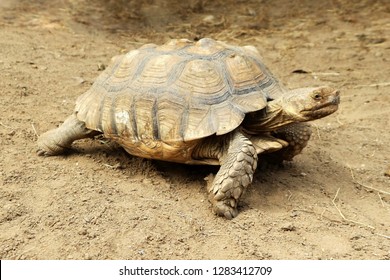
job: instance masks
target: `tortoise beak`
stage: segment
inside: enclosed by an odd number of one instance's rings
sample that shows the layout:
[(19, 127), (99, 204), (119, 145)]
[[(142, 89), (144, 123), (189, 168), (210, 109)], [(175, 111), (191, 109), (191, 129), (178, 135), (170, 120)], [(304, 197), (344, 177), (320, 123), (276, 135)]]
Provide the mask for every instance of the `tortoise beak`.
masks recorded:
[(338, 106), (340, 102), (340, 92), (339, 90), (335, 90), (329, 97), (328, 105), (329, 114), (333, 114), (332, 113), (338, 110)]
[(326, 102), (323, 103), (319, 111), (319, 118), (321, 118), (323, 117), (331, 114), (338, 110), (338, 106), (340, 102), (340, 91), (336, 89), (335, 88), (327, 97), (327, 98)]
[(340, 102), (340, 90), (337, 90), (337, 89), (333, 91), (329, 96), (329, 104), (336, 105), (338, 105)]

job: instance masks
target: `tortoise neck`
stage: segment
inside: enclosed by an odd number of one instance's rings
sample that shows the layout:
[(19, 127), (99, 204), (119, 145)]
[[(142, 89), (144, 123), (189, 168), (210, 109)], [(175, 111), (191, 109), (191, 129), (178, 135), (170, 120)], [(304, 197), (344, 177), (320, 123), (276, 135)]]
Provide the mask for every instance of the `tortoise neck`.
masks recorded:
[(294, 117), (289, 115), (285, 112), (281, 103), (281, 99), (276, 99), (278, 100), (269, 101), (267, 107), (263, 110), (257, 112), (249, 113), (246, 117), (243, 124), (245, 131), (250, 134), (256, 134), (260, 132), (266, 132), (273, 131), (279, 128), (295, 121)]

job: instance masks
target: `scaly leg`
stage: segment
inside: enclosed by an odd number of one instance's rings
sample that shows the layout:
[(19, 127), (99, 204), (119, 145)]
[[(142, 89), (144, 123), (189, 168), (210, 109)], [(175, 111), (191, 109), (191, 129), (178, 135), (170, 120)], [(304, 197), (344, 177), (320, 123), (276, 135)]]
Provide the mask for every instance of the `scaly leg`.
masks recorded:
[(281, 163), (284, 160), (290, 161), (303, 150), (306, 146), (310, 138), (312, 132), (309, 124), (305, 123), (294, 123), (280, 129), (273, 133), (272, 135), (277, 138), (287, 141), (289, 144), (287, 147), (275, 152), (266, 156), (272, 161)]
[(51, 156), (60, 154), (64, 152), (71, 147), (72, 142), (79, 139), (91, 137), (95, 135), (99, 134), (99, 132), (88, 129), (85, 127), (85, 123), (78, 120), (75, 114), (73, 114), (67, 118), (62, 125), (55, 129), (46, 132), (39, 137), (37, 142), (38, 146), (37, 154), (41, 156)]
[(238, 201), (244, 191), (252, 181), (254, 172), (257, 166), (257, 154), (253, 145), (249, 139), (237, 130), (229, 135), (225, 145), (225, 149), (219, 154), (219, 159), (221, 166), (213, 181), (209, 183), (208, 188), (210, 202), (212, 203), (214, 212), (219, 215), (231, 219), (237, 216), (238, 213), (237, 206)]

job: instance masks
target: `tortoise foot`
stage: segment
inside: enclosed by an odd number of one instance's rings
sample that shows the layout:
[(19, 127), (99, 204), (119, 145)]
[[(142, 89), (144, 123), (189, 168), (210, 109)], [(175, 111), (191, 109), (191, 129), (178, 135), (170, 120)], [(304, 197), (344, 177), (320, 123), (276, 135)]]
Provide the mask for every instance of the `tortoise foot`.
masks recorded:
[(38, 146), (37, 153), (38, 156), (52, 156), (62, 154), (70, 149), (73, 141), (93, 136), (99, 134), (99, 132), (87, 129), (84, 122), (78, 120), (75, 114), (73, 114), (66, 119), (63, 124), (56, 128), (46, 132), (39, 137), (37, 143)]
[(216, 201), (212, 202), (213, 206), (213, 209), (214, 213), (225, 218), (230, 220), (234, 218), (238, 215), (237, 205), (237, 201), (235, 199), (231, 198), (227, 198), (227, 199), (219, 201)]

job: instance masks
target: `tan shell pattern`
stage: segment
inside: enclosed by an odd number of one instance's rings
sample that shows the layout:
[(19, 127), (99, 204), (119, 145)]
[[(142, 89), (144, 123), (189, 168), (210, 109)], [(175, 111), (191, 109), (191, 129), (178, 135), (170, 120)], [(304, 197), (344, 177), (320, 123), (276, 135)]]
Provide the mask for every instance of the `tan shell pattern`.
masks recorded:
[(76, 107), (77, 116), (90, 129), (102, 131), (106, 136), (123, 140), (127, 143), (152, 142), (177, 143), (199, 139), (215, 134), (220, 135), (228, 133), (240, 125), (246, 113), (264, 108), (268, 98), (278, 95), (282, 88), (263, 64), (257, 50), (252, 46), (240, 47), (231, 46), (221, 42), (206, 38), (195, 42), (184, 40), (172, 40), (161, 46), (149, 44), (113, 59), (112, 63), (97, 79), (93, 86), (77, 100)]

